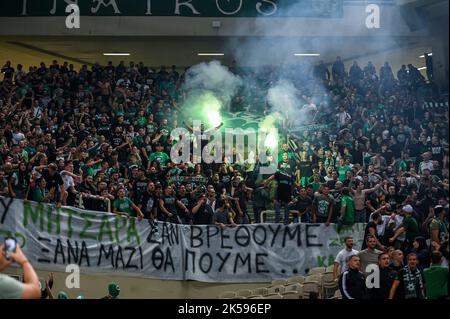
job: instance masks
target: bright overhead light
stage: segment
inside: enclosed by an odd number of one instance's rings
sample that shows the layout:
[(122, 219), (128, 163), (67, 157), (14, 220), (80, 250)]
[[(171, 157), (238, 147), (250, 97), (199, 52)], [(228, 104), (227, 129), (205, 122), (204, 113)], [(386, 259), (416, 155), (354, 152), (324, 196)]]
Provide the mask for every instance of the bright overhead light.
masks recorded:
[(428, 68), (426, 67), (422, 67), (418, 68), (418, 70), (424, 70)]
[[(423, 55), (419, 56), (419, 58), (424, 58), (425, 56), (426, 55)], [(434, 55), (431, 53), (426, 54), (429, 56), (430, 56)]]
[(223, 56), (226, 54), (222, 53), (199, 53), (196, 55), (201, 56)]
[(104, 56), (129, 56), (132, 54), (128, 53), (103, 53)]
[(294, 56), (302, 56), (309, 57), (320, 56), (320, 54), (318, 53), (295, 53)]

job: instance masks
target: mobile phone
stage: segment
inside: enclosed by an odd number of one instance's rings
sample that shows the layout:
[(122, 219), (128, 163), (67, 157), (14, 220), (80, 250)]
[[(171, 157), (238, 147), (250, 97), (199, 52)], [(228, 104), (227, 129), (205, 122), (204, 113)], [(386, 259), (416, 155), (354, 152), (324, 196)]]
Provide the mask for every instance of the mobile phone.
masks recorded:
[(10, 237), (6, 237), (4, 242), (4, 246), (6, 259), (10, 260), (11, 254), (16, 252), (17, 244), (17, 240), (14, 238)]

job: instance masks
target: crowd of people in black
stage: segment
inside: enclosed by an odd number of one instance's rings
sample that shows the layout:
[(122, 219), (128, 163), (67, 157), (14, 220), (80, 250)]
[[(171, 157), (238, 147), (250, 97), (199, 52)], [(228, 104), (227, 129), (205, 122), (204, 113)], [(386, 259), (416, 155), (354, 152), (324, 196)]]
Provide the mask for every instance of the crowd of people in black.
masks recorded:
[(170, 133), (176, 127), (187, 126), (181, 115), (186, 93), (184, 89), (185, 73), (180, 74), (175, 66), (169, 69), (163, 66), (158, 70), (138, 63), (83, 66), (78, 70), (66, 62), (60, 65), (56, 60), (48, 67), (44, 63), (26, 70), (19, 64), (14, 68), (9, 61), (1, 68), (3, 79), (0, 83), (0, 195), (46, 203), (73, 206), (100, 211), (109, 211), (126, 216), (186, 224), (215, 224), (221, 227), (260, 222), (260, 212), (274, 207), (278, 223), (284, 209), (284, 224), (292, 222), (336, 223), (341, 227), (361, 222), (367, 223), (371, 235), (375, 236), (377, 248), (385, 251), (389, 248), (408, 250), (435, 250), (445, 244), (448, 260), (448, 189), (449, 185), (448, 122), (447, 109), (426, 110), (422, 108), (419, 94), (427, 84), (420, 72), (412, 65), (402, 66), (395, 76), (387, 61), (378, 71), (371, 62), (362, 68), (355, 60), (348, 72), (339, 56), (330, 68), (322, 62), (315, 66), (303, 64), (285, 69), (268, 67), (257, 70), (241, 68), (233, 64), (228, 70), (247, 80), (231, 102), (230, 110), (264, 113), (271, 112), (266, 99), (267, 91), (275, 81), (282, 77), (293, 82), (304, 105), (314, 105), (314, 123), (323, 125), (323, 129), (310, 131), (307, 126), (300, 132), (286, 136), (286, 124), (281, 129), (278, 171), (272, 176), (259, 174), (260, 163), (250, 165), (228, 161), (218, 164), (184, 162), (176, 165), (171, 161), (170, 152), (175, 142)]

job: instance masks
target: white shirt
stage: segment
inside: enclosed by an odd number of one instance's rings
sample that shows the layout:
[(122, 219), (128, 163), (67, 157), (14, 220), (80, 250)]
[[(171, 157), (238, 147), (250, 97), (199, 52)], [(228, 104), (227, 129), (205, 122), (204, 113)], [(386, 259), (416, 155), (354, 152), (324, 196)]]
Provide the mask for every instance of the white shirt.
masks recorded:
[[(382, 237), (384, 234), (386, 227), (387, 226), (389, 222), (391, 217), (388, 215), (382, 215), (382, 224), (378, 225), (377, 226), (377, 235), (380, 237)], [(369, 219), (372, 220), (372, 217), (373, 213), (371, 213)]]
[(207, 201), (207, 205), (209, 205), (212, 209), (214, 212), (216, 209), (216, 200), (210, 201), (208, 198)]
[(335, 259), (335, 263), (339, 263), (340, 265), (340, 273), (342, 273), (348, 269), (348, 267), (347, 262), (349, 257), (354, 255), (358, 255), (359, 251), (353, 249), (350, 251), (345, 248), (338, 253)]
[(67, 190), (72, 186), (75, 186), (75, 184), (72, 176), (69, 175), (63, 172), (60, 173), (61, 177), (64, 183), (64, 190), (68, 191)]
[[(395, 214), (394, 219), (390, 219), (388, 223), (389, 224), (394, 223), (395, 225), (395, 231), (402, 225), (404, 218), (405, 217), (398, 214)], [(406, 237), (405, 231), (404, 233), (397, 237), (397, 241), (398, 240), (402, 242), (405, 241)]]

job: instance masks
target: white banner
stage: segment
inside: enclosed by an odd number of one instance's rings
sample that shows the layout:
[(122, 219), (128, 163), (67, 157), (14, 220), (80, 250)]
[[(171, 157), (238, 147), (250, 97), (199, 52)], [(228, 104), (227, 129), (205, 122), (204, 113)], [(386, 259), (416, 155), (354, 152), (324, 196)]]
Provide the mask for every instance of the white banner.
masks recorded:
[(326, 226), (322, 224), (292, 224), (288, 226), (277, 224), (262, 224), (244, 225), (223, 230), (213, 225), (203, 226), (178, 225), (165, 223), (158, 223), (159, 232), (152, 231), (152, 227), (147, 220), (138, 221), (134, 218), (127, 218), (108, 213), (95, 212), (66, 207), (58, 209), (51, 205), (34, 203), (0, 197), (0, 240), (7, 236), (14, 236), (22, 246), (25, 253), (34, 266), (40, 269), (57, 270), (64, 271), (67, 264), (78, 264), (83, 273), (103, 273), (176, 280), (194, 280), (208, 282), (266, 282), (276, 278), (284, 278), (297, 275), (304, 275), (306, 269), (321, 266), (328, 266), (333, 264), (335, 256), (343, 246), (343, 238), (348, 235), (353, 235), (356, 249), (360, 247), (364, 232), (364, 224), (356, 224), (337, 233), (335, 225)]

